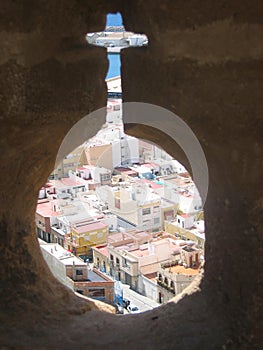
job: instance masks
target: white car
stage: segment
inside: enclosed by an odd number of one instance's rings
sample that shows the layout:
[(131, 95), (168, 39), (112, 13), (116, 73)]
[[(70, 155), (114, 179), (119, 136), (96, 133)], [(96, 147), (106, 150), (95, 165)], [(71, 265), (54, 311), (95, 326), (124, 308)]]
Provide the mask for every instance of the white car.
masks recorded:
[(139, 313), (140, 311), (137, 306), (133, 306), (129, 305), (127, 308), (127, 310), (131, 313)]

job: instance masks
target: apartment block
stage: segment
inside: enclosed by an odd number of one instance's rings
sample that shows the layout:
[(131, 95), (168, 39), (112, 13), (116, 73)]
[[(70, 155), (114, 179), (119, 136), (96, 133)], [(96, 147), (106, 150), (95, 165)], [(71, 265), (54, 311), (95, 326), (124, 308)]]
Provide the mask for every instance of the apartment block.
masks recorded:
[(113, 303), (114, 299), (114, 282), (111, 278), (104, 275), (99, 271), (95, 269), (89, 269), (87, 264), (66, 250), (58, 244), (49, 244), (40, 241), (40, 245), (42, 253), (53, 275), (62, 283), (72, 290), (85, 296), (109, 303)]
[(70, 233), (65, 235), (64, 244), (66, 249), (73, 252), (76, 256), (80, 257), (85, 260), (92, 260), (93, 257), (91, 248), (96, 245), (103, 243), (105, 243), (108, 235), (108, 226), (100, 221), (93, 221), (89, 222), (85, 221), (83, 222), (79, 222), (72, 225), (70, 229)]

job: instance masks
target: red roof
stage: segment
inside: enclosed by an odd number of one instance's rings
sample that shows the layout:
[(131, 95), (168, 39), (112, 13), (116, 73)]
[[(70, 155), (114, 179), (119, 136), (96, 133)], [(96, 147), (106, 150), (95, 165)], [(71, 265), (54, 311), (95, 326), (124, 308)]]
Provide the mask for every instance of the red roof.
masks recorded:
[(77, 167), (77, 170), (81, 171), (82, 170), (87, 170), (87, 168), (81, 167)]
[(182, 214), (179, 215), (178, 213), (178, 215), (184, 218), (190, 217), (188, 216), (190, 215), (186, 213), (182, 213)]
[(61, 184), (68, 186), (79, 186), (83, 185), (83, 184), (70, 178), (64, 178), (60, 180)]
[(159, 168), (159, 165), (155, 163), (151, 162), (147, 163), (144, 163), (140, 164), (148, 168), (157, 168), (155, 167)]
[(48, 217), (57, 216), (61, 215), (61, 212), (55, 211), (52, 210), (52, 205), (50, 201), (44, 201), (46, 202), (39, 203), (37, 204), (36, 213), (42, 216), (43, 217)]
[(145, 179), (140, 179), (139, 181), (143, 183), (149, 184), (150, 186), (150, 188), (155, 189), (161, 188), (164, 186), (159, 184), (158, 184), (153, 181), (149, 180), (144, 178)]
[(144, 276), (153, 281), (156, 281), (157, 273), (158, 272), (154, 272), (154, 273), (145, 274)]
[(96, 246), (91, 248), (99, 252), (105, 256), (108, 257), (108, 249), (107, 245), (99, 245), (101, 246)]

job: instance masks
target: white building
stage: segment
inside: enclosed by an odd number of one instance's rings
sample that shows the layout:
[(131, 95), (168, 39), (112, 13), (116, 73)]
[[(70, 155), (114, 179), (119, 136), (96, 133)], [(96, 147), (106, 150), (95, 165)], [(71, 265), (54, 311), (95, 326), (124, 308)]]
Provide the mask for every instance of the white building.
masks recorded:
[(161, 218), (161, 200), (160, 196), (152, 192), (148, 185), (140, 182), (135, 182), (135, 183), (114, 188), (106, 186), (97, 190), (98, 194), (102, 201), (107, 202), (109, 210), (113, 213), (135, 225), (137, 228), (145, 230), (158, 230), (162, 227)]
[(107, 109), (106, 122), (109, 124), (121, 124), (122, 122), (122, 100), (120, 99), (108, 99), (107, 104)]
[(122, 165), (126, 165), (132, 163), (139, 162), (139, 139), (124, 134), (123, 129), (123, 125), (115, 124), (110, 124), (99, 131), (97, 135), (88, 141), (85, 145), (85, 153), (89, 164), (99, 167), (103, 167), (112, 170), (116, 167)]
[(173, 176), (161, 178), (164, 183), (164, 197), (172, 201), (178, 205), (178, 209), (182, 212), (187, 214), (192, 213), (199, 213), (202, 209), (202, 201), (196, 187), (190, 177), (191, 176), (186, 176), (186, 177), (178, 175), (173, 175)]

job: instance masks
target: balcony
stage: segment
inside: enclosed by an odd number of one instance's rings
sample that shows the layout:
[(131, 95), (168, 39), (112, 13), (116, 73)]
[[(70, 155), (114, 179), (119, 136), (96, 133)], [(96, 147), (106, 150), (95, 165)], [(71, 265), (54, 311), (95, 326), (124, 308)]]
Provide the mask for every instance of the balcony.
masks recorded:
[(174, 295), (176, 294), (175, 291), (175, 289), (174, 288), (170, 286), (166, 283), (160, 280), (157, 280), (157, 284), (161, 287), (165, 289)]
[(179, 262), (180, 261), (176, 260), (174, 261), (173, 261), (161, 264), (161, 268), (163, 269), (167, 269), (167, 268), (175, 266), (179, 264)]
[(121, 266), (125, 269), (126, 269), (130, 270), (131, 266), (130, 268), (130, 265), (129, 265), (126, 263)]

